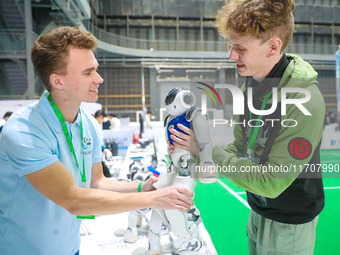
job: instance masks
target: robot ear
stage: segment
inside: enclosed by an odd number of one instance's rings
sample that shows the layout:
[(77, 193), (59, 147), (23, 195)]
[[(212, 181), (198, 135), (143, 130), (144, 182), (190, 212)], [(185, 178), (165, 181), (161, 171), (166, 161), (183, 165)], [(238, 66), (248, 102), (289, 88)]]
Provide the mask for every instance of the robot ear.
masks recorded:
[(183, 95), (183, 100), (184, 104), (188, 106), (189, 107), (190, 107), (194, 105), (196, 100), (195, 101), (195, 97), (193, 93), (189, 91), (187, 92)]

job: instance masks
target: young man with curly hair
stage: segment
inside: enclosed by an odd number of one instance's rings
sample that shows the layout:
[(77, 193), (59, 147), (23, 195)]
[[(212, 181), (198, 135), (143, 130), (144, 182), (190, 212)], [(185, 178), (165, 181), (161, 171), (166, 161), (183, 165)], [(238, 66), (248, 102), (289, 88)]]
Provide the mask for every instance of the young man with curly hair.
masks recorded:
[[(231, 44), (230, 59), (235, 61), (239, 75), (247, 77), (242, 89), (245, 99), (245, 114), (236, 116), (236, 123), (245, 123), (245, 125), (234, 125), (234, 142), (225, 146), (214, 146), (213, 159), (217, 166), (223, 167), (234, 166), (237, 172), (220, 172), (234, 183), (247, 191), (247, 199), (251, 209), (247, 229), (249, 244), (249, 254), (313, 254), (318, 216), (323, 209), (325, 200), (321, 173), (312, 173), (305, 166), (320, 165), (320, 148), (325, 116), (325, 103), (318, 88), (317, 73), (312, 66), (297, 55), (285, 54), (284, 51), (292, 38), (294, 27), (293, 11), (296, 3), (292, 0), (229, 0), (218, 12), (216, 23), (219, 33), (228, 38)], [(172, 129), (175, 146), (189, 149), (197, 155), (198, 149), (197, 144), (191, 141), (189, 137)], [(272, 108), (275, 88), (277, 92), (277, 105), (276, 110), (266, 115), (258, 116), (249, 110), (247, 97), (252, 89), (252, 106), (258, 110), (268, 110)], [(280, 98), (286, 89), (291, 92), (286, 95), (290, 102), (308, 101), (298, 106), (294, 104), (285, 105)], [(260, 171), (246, 172), (240, 169), (260, 169)], [(182, 126), (182, 131), (191, 132)]]

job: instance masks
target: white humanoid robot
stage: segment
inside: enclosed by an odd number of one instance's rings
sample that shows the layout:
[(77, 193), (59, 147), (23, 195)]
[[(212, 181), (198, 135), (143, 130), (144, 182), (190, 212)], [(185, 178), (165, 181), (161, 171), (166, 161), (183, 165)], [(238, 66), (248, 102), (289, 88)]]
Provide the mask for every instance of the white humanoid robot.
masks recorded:
[[(166, 134), (166, 138), (172, 145), (173, 141), (171, 138), (169, 130), (173, 128), (181, 132), (177, 127), (179, 123), (193, 129), (200, 146), (200, 166), (196, 167), (195, 162), (189, 151), (175, 147), (171, 155), (171, 161), (168, 166), (167, 173), (160, 173), (159, 180), (154, 185), (156, 189), (172, 185), (185, 187), (193, 191), (199, 178), (202, 183), (215, 183), (218, 179), (218, 173), (214, 169), (214, 164), (212, 160), (212, 146), (210, 142), (209, 128), (206, 116), (202, 115), (200, 109), (194, 107), (195, 99), (193, 93), (186, 89), (180, 88), (175, 88), (169, 92), (165, 100), (166, 108), (169, 114), (165, 120)], [(154, 209), (149, 224), (149, 255), (161, 254), (160, 239), (160, 233), (163, 223), (170, 229), (169, 233), (173, 248), (173, 253), (182, 255), (197, 254), (206, 254), (202, 239), (200, 235), (198, 227), (201, 221), (198, 209), (194, 205), (188, 212), (184, 212), (177, 210), (162, 210)]]

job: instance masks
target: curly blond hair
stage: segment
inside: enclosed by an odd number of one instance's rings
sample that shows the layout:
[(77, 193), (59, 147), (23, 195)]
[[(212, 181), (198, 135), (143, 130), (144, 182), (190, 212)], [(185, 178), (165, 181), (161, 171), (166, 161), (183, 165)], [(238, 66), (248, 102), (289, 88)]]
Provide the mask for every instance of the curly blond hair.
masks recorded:
[(81, 30), (76, 27), (63, 26), (61, 27), (54, 28), (43, 35), (35, 42), (31, 52), (31, 59), (33, 63), (36, 74), (39, 76), (43, 84), (48, 91), (51, 91), (52, 87), (50, 83), (50, 74), (55, 73), (61, 75), (66, 75), (67, 73), (66, 69), (69, 55), (69, 47), (72, 46), (77, 48), (94, 50), (97, 46), (97, 39), (90, 32)]
[(281, 52), (283, 52), (292, 38), (294, 27), (294, 18), (292, 12), (294, 10), (295, 6), (294, 0), (225, 0), (225, 5), (218, 11), (216, 19), (216, 26), (220, 34), (228, 39), (232, 30), (243, 36), (251, 36), (255, 38), (260, 39), (264, 42), (268, 40), (274, 35), (279, 37), (282, 41), (282, 45)]

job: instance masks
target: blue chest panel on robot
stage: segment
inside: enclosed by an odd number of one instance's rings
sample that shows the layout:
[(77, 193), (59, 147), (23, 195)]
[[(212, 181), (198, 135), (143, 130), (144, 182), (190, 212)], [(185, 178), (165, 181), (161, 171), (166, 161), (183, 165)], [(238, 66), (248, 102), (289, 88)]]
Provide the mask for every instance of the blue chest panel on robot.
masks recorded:
[(184, 133), (185, 133), (184, 131), (180, 130), (177, 126), (177, 124), (181, 124), (189, 128), (190, 128), (190, 121), (189, 123), (186, 119), (186, 115), (184, 114), (182, 115), (177, 117), (171, 120), (168, 124), (167, 129), (167, 133), (168, 139), (171, 145), (172, 143), (173, 145), (173, 139), (170, 138), (171, 133), (170, 132), (169, 130), (172, 128), (173, 128), (177, 131)]

